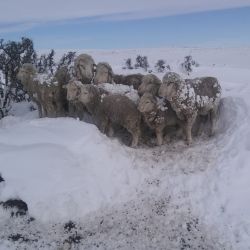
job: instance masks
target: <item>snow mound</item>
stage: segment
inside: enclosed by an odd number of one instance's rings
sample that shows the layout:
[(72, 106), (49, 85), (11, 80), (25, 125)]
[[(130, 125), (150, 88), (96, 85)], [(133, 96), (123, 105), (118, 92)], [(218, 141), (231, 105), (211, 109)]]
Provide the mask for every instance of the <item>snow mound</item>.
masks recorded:
[(138, 174), (124, 147), (115, 140), (111, 141), (105, 136), (99, 133), (96, 127), (92, 125), (70, 119), (43, 119), (28, 121), (16, 124), (9, 127), (2, 128), (0, 132), (0, 140), (1, 162), (5, 163), (1, 167), (1, 173), (4, 177), (6, 181), (5, 187), (1, 192), (1, 200), (5, 200), (9, 198), (21, 198), (28, 204), (30, 215), (36, 218), (44, 221), (55, 220), (64, 220), (81, 217), (90, 211), (92, 211), (115, 201), (123, 201), (128, 194), (130, 195), (138, 181)]

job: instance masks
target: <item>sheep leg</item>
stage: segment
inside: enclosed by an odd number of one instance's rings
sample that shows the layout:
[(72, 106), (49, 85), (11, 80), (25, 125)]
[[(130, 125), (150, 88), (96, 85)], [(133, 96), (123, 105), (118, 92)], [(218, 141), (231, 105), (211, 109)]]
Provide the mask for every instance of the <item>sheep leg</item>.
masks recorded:
[(195, 120), (197, 116), (197, 113), (194, 113), (193, 115), (187, 118), (186, 123), (185, 129), (186, 131), (186, 135), (187, 145), (190, 145), (192, 142), (192, 128)]
[(210, 112), (211, 125), (210, 132), (209, 136), (213, 136), (215, 132), (215, 128), (217, 116), (216, 113), (217, 115), (217, 109), (212, 109)]
[(129, 131), (132, 135), (132, 140), (131, 147), (137, 147), (139, 142), (140, 132), (139, 128), (138, 130), (133, 131)]
[(39, 116), (39, 118), (42, 118), (43, 116), (42, 107), (40, 103), (37, 103), (38, 110)]
[(101, 133), (105, 134), (106, 131), (109, 124), (110, 123), (108, 119), (103, 119), (100, 123), (99, 129), (101, 132)]
[(113, 137), (114, 135), (114, 130), (112, 125), (109, 121), (108, 126), (108, 137)]
[(157, 144), (159, 146), (161, 146), (163, 143), (163, 129), (161, 128), (157, 128), (156, 130)]

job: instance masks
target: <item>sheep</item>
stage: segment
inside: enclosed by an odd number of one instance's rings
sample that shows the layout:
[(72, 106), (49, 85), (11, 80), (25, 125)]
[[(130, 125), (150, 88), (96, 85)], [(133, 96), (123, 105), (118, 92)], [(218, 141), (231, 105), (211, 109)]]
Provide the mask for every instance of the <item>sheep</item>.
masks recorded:
[(35, 82), (34, 79), (37, 73), (35, 68), (32, 64), (28, 63), (24, 63), (26, 64), (23, 64), (18, 73), (17, 78), (20, 80), (31, 99), (31, 100), (37, 104), (39, 114), (39, 118), (43, 116), (42, 112), (41, 99), (40, 91), (39, 94), (37, 90), (38, 88), (38, 82)]
[(98, 63), (96, 67), (96, 72), (93, 81), (93, 83), (97, 85), (101, 83), (112, 83), (113, 79), (113, 71), (111, 67), (108, 63), (102, 62), (103, 63)]
[(84, 84), (89, 84), (91, 83), (94, 76), (95, 67), (95, 63), (93, 59), (90, 55), (85, 54), (81, 54), (75, 59), (74, 66), (76, 77), (76, 79), (80, 81)]
[(57, 70), (55, 76), (50, 79), (50, 84), (42, 81), (36, 71), (35, 67), (31, 64), (24, 64), (21, 68), (18, 74), (18, 79), (21, 81), (30, 97), (38, 106), (39, 117), (52, 117), (65, 116), (67, 113), (68, 105), (66, 97), (66, 93), (62, 87), (69, 79), (69, 75), (67, 69), (63, 67)]
[(140, 131), (141, 115), (136, 106), (128, 97), (121, 95), (117, 94), (103, 95), (101, 91), (97, 86), (91, 85), (79, 85), (78, 83), (71, 93), (70, 93), (72, 89), (69, 85), (67, 88), (67, 94), (68, 100), (76, 100), (81, 102), (85, 105), (87, 109), (94, 117), (96, 121), (96, 124), (102, 133), (106, 133), (107, 131), (108, 136), (112, 136), (113, 132), (112, 124), (116, 124), (119, 125), (127, 129), (132, 136), (132, 141), (131, 146), (135, 148), (138, 144), (140, 135)]
[(221, 87), (216, 78), (212, 77), (204, 77), (192, 79), (188, 79), (184, 80), (177, 74), (172, 72), (168, 72), (163, 78), (163, 82), (160, 87), (158, 92), (159, 96), (164, 97), (169, 101), (173, 109), (176, 113), (179, 119), (184, 120), (185, 133), (188, 146), (192, 141), (192, 136), (191, 131), (194, 123), (196, 119), (197, 115), (210, 115), (211, 123), (210, 135), (211, 137), (214, 133), (216, 118), (217, 111), (221, 96)]
[(127, 76), (121, 75), (114, 75), (113, 80), (116, 84), (121, 84), (131, 86), (136, 90), (138, 90), (139, 86), (141, 85), (143, 76), (142, 74), (132, 74), (130, 75), (125, 75)]
[(156, 76), (153, 74), (149, 74), (144, 76), (143, 76), (142, 80), (142, 84), (141, 84), (138, 89), (138, 93), (141, 97), (144, 93), (148, 92), (154, 94), (152, 95), (157, 95), (158, 91), (159, 88), (161, 84), (161, 80)]
[(176, 114), (172, 108), (169, 102), (166, 101), (164, 107), (160, 107), (160, 106), (157, 100), (157, 97), (150, 93), (144, 93), (142, 97), (140, 99), (138, 106), (138, 110), (142, 113), (144, 120), (150, 129), (156, 130), (155, 131), (157, 139), (157, 145), (159, 146), (163, 144), (163, 133), (164, 129), (168, 126), (173, 126), (180, 125), (181, 123)]

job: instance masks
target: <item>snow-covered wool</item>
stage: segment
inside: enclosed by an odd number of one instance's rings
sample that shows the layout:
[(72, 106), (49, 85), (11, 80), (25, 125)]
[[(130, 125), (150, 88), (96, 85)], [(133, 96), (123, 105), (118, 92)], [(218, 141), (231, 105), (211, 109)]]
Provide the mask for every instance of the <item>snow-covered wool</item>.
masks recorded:
[(138, 90), (138, 89), (142, 82), (143, 75), (139, 73), (138, 74), (122, 75), (114, 75), (114, 81), (116, 84), (120, 84), (124, 85), (133, 86), (134, 89)]
[(112, 83), (113, 79), (113, 72), (112, 68), (108, 63), (104, 62), (99, 62), (96, 67), (96, 72), (93, 81), (93, 83), (97, 85), (103, 83)]
[(18, 74), (18, 77), (21, 81), (28, 93), (31, 99), (37, 104), (39, 113), (39, 117), (51, 117), (66, 116), (68, 107), (67, 106), (66, 92), (63, 88), (63, 85), (69, 81), (69, 76), (67, 68), (63, 67), (58, 70), (48, 84), (47, 81), (43, 81), (44, 77), (41, 77), (37, 72), (35, 68), (32, 64), (24, 64), (21, 68)]
[(78, 80), (85, 84), (90, 84), (94, 76), (94, 73), (95, 63), (93, 59), (90, 55), (85, 54), (81, 54), (76, 58), (74, 66), (77, 80)]
[(217, 111), (221, 95), (221, 87), (216, 78), (212, 77), (204, 77), (192, 79), (188, 79), (184, 80), (176, 73), (171, 72), (166, 74), (163, 78), (163, 82), (159, 90), (159, 96), (167, 98), (179, 118), (184, 121), (186, 134), (187, 144), (190, 144), (192, 141), (192, 136), (191, 131), (194, 123), (196, 119), (197, 115), (210, 115), (211, 121), (211, 128), (210, 135), (213, 135), (214, 133), (216, 118)]
[(156, 76), (153, 74), (147, 74), (149, 75), (145, 75), (142, 79), (142, 83), (140, 86), (139, 85), (138, 92), (141, 97), (144, 93), (148, 92), (154, 94), (152, 95), (156, 95), (161, 84), (161, 80)]
[[(106, 133), (110, 136), (113, 134), (113, 130), (112, 125), (117, 124), (127, 129), (131, 133), (132, 137), (131, 147), (137, 147), (140, 135), (140, 131), (141, 115), (137, 108), (136, 104), (126, 96), (117, 94), (104, 94), (104, 92), (96, 86), (92, 85), (83, 85), (78, 85), (78, 92), (76, 91), (75, 100), (83, 103), (86, 107), (89, 113), (90, 113), (94, 116), (96, 124), (101, 131), (101, 132)], [(73, 95), (71, 99), (73, 101)]]
[(162, 146), (163, 142), (163, 137), (164, 137), (163, 133), (164, 129), (168, 126), (173, 126), (180, 125), (181, 123), (173, 109), (168, 101), (162, 102), (162, 100), (158, 101), (159, 100), (155, 96), (150, 93), (144, 93), (142, 97), (140, 99), (138, 107), (139, 111), (142, 113), (144, 120), (149, 127), (155, 131), (157, 138), (157, 144)]
[(117, 84), (103, 83), (98, 85), (98, 88), (102, 89), (105, 91), (106, 91), (111, 94), (119, 94), (127, 96), (130, 99), (135, 103), (137, 104), (139, 100), (139, 98), (138, 91), (133, 88), (133, 86), (124, 85), (122, 84)]

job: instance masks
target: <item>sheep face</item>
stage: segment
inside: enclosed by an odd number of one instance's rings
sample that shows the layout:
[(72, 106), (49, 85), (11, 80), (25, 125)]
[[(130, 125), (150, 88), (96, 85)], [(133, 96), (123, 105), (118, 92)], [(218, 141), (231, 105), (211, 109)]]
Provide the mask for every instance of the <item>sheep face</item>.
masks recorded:
[(72, 83), (70, 83), (65, 86), (65, 87), (67, 90), (67, 100), (70, 101), (77, 101), (79, 99), (80, 93), (80, 86), (76, 85), (78, 84)]
[(138, 90), (138, 94), (142, 96), (143, 94), (148, 92), (149, 93), (153, 93), (151, 94), (156, 95), (158, 91), (159, 87), (161, 83), (160, 79), (159, 79), (155, 76), (156, 75), (151, 74), (144, 76), (142, 79), (142, 83), (139, 87)]
[(158, 94), (160, 97), (164, 97), (168, 100), (170, 100), (176, 95), (177, 89), (176, 83), (172, 82), (171, 82), (167, 84), (162, 84), (159, 89)]
[(33, 78), (36, 73), (36, 71), (33, 65), (26, 63), (28, 64), (24, 64), (19, 71), (17, 76), (20, 81), (24, 84), (32, 79), (33, 79)]
[(91, 85), (83, 85), (82, 87), (81, 85), (81, 90), (80, 99), (79, 97), (80, 102), (81, 102), (86, 105), (90, 103), (96, 96), (95, 92), (95, 88)]
[(155, 97), (151, 94), (149, 93), (145, 93), (141, 98), (138, 105), (138, 110), (142, 113), (149, 113), (155, 110), (156, 109), (157, 101)]
[(99, 63), (96, 68), (96, 74), (94, 78), (94, 84), (107, 83), (111, 83), (112, 81), (113, 76), (113, 72), (111, 66), (107, 63)]
[(86, 84), (90, 83), (93, 77), (94, 73), (94, 65), (95, 65), (94, 61), (91, 56), (85, 54), (81, 54), (76, 60), (75, 63), (75, 71), (77, 79), (83, 83), (87, 83)]

